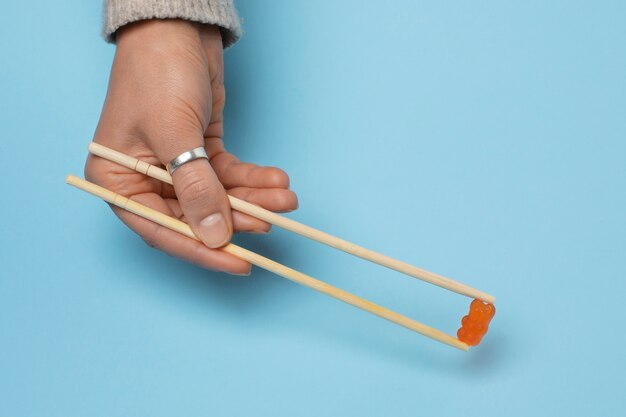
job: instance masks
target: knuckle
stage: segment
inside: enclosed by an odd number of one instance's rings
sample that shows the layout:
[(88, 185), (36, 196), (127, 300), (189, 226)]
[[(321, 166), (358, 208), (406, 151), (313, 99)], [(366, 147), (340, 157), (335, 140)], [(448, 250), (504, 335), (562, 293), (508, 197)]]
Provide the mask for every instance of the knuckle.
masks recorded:
[(185, 176), (182, 183), (178, 197), (180, 201), (193, 206), (204, 204), (211, 200), (213, 195), (217, 192), (217, 187), (212, 181), (199, 173), (192, 173)]
[(143, 241), (150, 247), (154, 249), (160, 249), (160, 243), (159, 245), (160, 240), (159, 237), (162, 229), (159, 225), (154, 225), (149, 232), (142, 236)]
[(212, 250), (201, 244), (194, 245), (193, 251), (189, 255), (189, 260), (195, 264), (200, 266), (212, 268), (211, 264), (207, 263), (206, 258), (207, 250)]
[(252, 188), (243, 188), (238, 191), (239, 197), (241, 199), (245, 201), (252, 202), (253, 199), (254, 201), (254, 195), (256, 192), (256, 190)]

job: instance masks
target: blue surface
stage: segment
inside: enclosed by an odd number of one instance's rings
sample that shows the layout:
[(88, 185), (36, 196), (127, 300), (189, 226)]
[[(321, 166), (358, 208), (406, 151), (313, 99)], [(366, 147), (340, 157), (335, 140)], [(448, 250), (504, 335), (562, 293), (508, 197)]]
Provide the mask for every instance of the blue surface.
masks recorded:
[[(3, 3), (0, 19), (0, 150), (2, 154), (0, 244), (0, 416), (159, 416), (174, 415), (371, 416), (379, 415), (554, 416), (619, 415), (625, 407), (626, 177), (626, 3), (620, 1), (432, 2), (397, 0), (380, 9), (378, 1), (238, 2), (248, 35), (227, 54), (227, 144), (242, 159), (280, 166), (289, 171), (302, 206), (293, 218), (496, 294), (498, 313), (483, 344), (469, 353), (457, 351), (258, 269), (247, 279), (209, 273), (152, 250), (117, 221), (105, 204), (64, 184), (65, 174), (79, 173), (102, 105), (113, 49), (99, 39), (100, 7), (97, 1), (48, 1)], [(276, 230), (269, 236), (236, 238), (239, 243), (452, 334), (469, 303), (467, 299)]]

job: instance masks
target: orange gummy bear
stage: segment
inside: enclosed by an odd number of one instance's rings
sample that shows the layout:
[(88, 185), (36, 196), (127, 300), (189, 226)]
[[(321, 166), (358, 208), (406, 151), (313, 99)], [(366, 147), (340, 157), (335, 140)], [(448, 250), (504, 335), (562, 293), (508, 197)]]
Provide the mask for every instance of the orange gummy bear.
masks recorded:
[(491, 304), (485, 303), (475, 298), (470, 305), (470, 309), (469, 314), (463, 317), (461, 321), (462, 325), (456, 334), (459, 340), (471, 346), (475, 346), (479, 344), (481, 340), (488, 330), (488, 326), (495, 313), (495, 307)]

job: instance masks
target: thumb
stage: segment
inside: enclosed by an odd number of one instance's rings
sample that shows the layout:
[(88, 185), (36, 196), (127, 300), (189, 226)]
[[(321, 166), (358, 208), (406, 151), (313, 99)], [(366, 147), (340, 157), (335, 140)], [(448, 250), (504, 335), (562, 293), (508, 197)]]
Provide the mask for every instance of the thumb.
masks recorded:
[(233, 229), (230, 206), (224, 189), (207, 159), (201, 158), (186, 163), (177, 168), (172, 175), (173, 185), (182, 210), (191, 228), (198, 238), (207, 246), (211, 248), (217, 248), (225, 245), (230, 241)]

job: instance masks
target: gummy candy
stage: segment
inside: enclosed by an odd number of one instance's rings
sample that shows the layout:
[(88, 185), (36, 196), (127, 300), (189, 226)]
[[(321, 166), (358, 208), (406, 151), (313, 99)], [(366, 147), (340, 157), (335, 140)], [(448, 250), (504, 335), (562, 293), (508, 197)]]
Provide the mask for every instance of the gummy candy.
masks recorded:
[(469, 314), (463, 317), (461, 321), (462, 325), (456, 334), (459, 340), (471, 346), (475, 346), (479, 344), (481, 340), (488, 330), (488, 326), (495, 313), (495, 307), (491, 304), (485, 303), (475, 298), (470, 305), (470, 309)]

